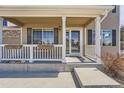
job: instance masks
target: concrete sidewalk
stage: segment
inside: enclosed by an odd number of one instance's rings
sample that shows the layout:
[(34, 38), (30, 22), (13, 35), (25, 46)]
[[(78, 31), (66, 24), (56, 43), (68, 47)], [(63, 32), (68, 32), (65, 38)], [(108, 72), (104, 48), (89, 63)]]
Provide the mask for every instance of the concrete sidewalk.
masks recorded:
[(55, 72), (51, 73), (47, 72), (49, 73), (45, 72), (47, 73), (17, 73), (19, 74), (15, 73), (17, 74), (11, 73), (10, 74), (8, 73), (0, 74), (0, 88), (74, 88), (76, 87), (71, 74), (70, 72), (61, 72), (59, 73)]
[(96, 68), (75, 68), (74, 70), (75, 74), (78, 79), (78, 81), (80, 85), (80, 87), (84, 87), (97, 88), (112, 88), (121, 87), (121, 85), (117, 82), (102, 72)]

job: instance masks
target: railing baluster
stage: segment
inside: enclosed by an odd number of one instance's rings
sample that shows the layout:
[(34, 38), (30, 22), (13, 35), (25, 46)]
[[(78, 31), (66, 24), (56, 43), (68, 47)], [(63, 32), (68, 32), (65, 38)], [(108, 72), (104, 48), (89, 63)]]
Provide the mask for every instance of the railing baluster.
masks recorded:
[(42, 52), (42, 60), (44, 57), (43, 53), (44, 55), (44, 49), (39, 49), (43, 51), (39, 53), (41, 54)]
[(17, 60), (17, 55), (16, 50), (18, 49), (15, 49), (15, 57)]
[(7, 49), (5, 47), (5, 57), (7, 60)]
[(57, 51), (57, 58), (58, 60), (59, 53), (58, 52), (58, 48), (60, 47), (56, 47)]
[(37, 54), (37, 58), (35, 59), (38, 59), (38, 48), (36, 47)]
[(24, 48), (25, 54), (25, 60), (26, 58), (26, 51), (27, 47)]
[(50, 49), (49, 51), (50, 55), (49, 53), (49, 59), (51, 59), (51, 50), (53, 49)]
[[(14, 50), (13, 49), (9, 49), (9, 51), (10, 57), (8, 58), (11, 58), (11, 56), (13, 60), (14, 58)], [(12, 52), (11, 53), (11, 51), (12, 51)]]
[(37, 47), (34, 47), (35, 51), (35, 59), (37, 59)]
[(22, 58), (22, 54), (21, 53), (22, 49), (19, 49), (20, 55), (20, 60)]
[(44, 54), (44, 59), (46, 59), (46, 49), (44, 49), (45, 55)]
[(2, 54), (3, 55), (2, 58), (4, 58), (4, 47), (2, 47), (2, 51), (3, 49)]
[(7, 49), (9, 50), (9, 59), (12, 58), (13, 60), (13, 50), (11, 54), (11, 49)]
[(26, 45), (27, 49), (27, 54), (26, 58), (28, 59), (29, 51), (28, 45), (27, 47)]
[(56, 47), (54, 47), (54, 59), (56, 59)]
[(54, 50), (53, 52), (54, 48), (53, 46), (52, 51), (52, 60), (53, 58), (53, 54)]
[(46, 49), (47, 53), (47, 55), (46, 59), (50, 58), (49, 57), (49, 53), (48, 49)]

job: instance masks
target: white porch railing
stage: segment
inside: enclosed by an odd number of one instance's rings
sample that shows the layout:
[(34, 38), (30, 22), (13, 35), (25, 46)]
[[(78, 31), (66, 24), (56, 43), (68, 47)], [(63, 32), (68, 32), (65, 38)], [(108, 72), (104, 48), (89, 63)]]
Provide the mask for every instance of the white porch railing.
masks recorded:
[(42, 60), (40, 61), (45, 60), (43, 61), (47, 60), (51, 61), (49, 60), (57, 60), (55, 61), (60, 60), (62, 60), (62, 45), (52, 45), (54, 46), (50, 49), (41, 49), (37, 47), (39, 46), (35, 45), (23, 45), (22, 48), (18, 49), (20, 48), (13, 49), (15, 48), (11, 48), (11, 49), (5, 47), (5, 45), (0, 45), (0, 49), (1, 53), (0, 60), (30, 60), (28, 61), (32, 60), (30, 61)]

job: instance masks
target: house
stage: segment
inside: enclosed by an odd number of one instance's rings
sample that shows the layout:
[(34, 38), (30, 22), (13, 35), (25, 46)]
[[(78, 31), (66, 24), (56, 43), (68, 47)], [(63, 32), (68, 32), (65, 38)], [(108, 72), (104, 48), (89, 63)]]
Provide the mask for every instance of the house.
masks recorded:
[[(66, 63), (66, 62), (65, 58), (68, 56), (72, 56), (87, 57), (93, 60), (97, 63), (101, 63), (100, 58), (101, 54), (106, 51), (114, 54), (119, 53), (120, 49), (119, 32), (120, 34), (119, 27), (119, 6), (107, 5), (100, 6), (86, 5), (87, 6), (81, 5), (75, 5), (77, 6), (70, 5), (58, 6), (53, 5), (53, 6), (48, 5), (46, 6), (0, 6), (0, 60), (17, 60), (28, 61), (31, 63), (34, 61), (60, 61), (64, 63)], [(16, 39), (11, 43), (6, 43), (2, 35), (3, 25), (2, 26), (3, 20), (6, 20), (11, 22), (17, 25), (20, 29), (20, 33), (18, 37), (20, 41), (17, 43)], [(13, 28), (4, 28), (6, 29), (15, 29)]]

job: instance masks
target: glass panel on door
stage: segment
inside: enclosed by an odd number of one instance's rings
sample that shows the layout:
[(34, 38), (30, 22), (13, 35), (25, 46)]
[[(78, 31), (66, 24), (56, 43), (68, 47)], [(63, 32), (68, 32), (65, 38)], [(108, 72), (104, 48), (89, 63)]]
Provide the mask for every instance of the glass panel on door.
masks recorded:
[(71, 31), (71, 53), (79, 53), (80, 51), (80, 31)]
[(80, 32), (81, 31), (77, 30), (72, 31), (74, 30), (70, 31), (67, 31), (66, 34), (66, 54), (70, 54), (68, 55), (80, 53)]

